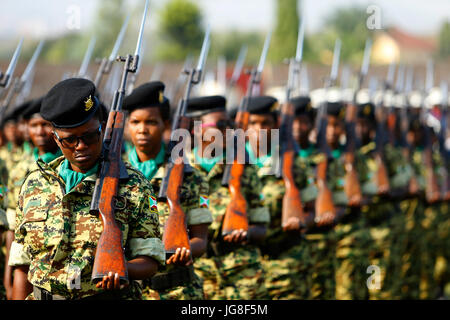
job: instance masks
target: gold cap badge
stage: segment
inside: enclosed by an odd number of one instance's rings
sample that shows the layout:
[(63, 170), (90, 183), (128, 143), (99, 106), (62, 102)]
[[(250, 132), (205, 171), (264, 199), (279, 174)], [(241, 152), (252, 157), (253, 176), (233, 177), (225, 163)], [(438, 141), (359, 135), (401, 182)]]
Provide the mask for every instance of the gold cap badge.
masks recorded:
[(164, 99), (164, 96), (162, 91), (160, 91), (159, 94), (159, 103), (163, 103)]
[(94, 104), (93, 99), (92, 101), (91, 94), (88, 99), (84, 102), (85, 104), (85, 111), (89, 111), (92, 107)]

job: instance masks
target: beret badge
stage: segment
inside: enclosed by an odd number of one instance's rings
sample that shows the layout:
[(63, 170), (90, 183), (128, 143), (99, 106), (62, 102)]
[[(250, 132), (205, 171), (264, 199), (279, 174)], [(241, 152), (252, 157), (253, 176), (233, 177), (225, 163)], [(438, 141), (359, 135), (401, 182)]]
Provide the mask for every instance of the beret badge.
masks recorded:
[(85, 102), (84, 101), (85, 105), (85, 111), (88, 111), (93, 107), (94, 103), (92, 99), (91, 94)]
[(163, 103), (164, 99), (163, 91), (159, 91), (159, 103)]

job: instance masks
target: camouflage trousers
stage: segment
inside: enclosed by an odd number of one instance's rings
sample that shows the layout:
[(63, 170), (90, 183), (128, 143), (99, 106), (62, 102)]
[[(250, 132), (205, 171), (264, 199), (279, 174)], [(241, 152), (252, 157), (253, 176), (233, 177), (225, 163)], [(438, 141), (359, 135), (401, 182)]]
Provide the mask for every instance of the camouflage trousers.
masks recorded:
[(219, 256), (214, 256), (210, 258), (201, 258), (196, 260), (195, 270), (203, 280), (204, 284), (203, 288), (206, 299), (221, 300), (245, 300), (268, 299), (268, 291), (264, 284), (265, 272), (262, 265), (262, 257), (259, 249), (254, 246), (248, 245)]
[(335, 251), (335, 234), (333, 230), (329, 230), (322, 233), (313, 233), (305, 235), (308, 249), (307, 253), (309, 264), (306, 275), (306, 282), (309, 292), (307, 297), (308, 299), (329, 300), (335, 299), (335, 291), (336, 287), (335, 282), (335, 262), (336, 258)]
[(368, 298), (367, 275), (367, 269), (370, 264), (369, 257), (367, 249), (370, 244), (370, 235), (364, 227), (363, 220), (360, 215), (350, 222), (339, 224), (335, 227), (336, 247), (335, 273), (336, 299), (341, 300), (354, 300), (352, 299), (362, 300)]
[(428, 253), (426, 253), (426, 242), (425, 231), (422, 224), (425, 209), (424, 202), (418, 198), (402, 200), (399, 204), (399, 213), (394, 215), (393, 219), (392, 228), (391, 254), (388, 271), (386, 277), (386, 282), (390, 289), (391, 299), (420, 299), (421, 287), (424, 288), (424, 266), (429, 265)]
[(203, 282), (201, 278), (196, 274), (194, 278), (188, 285), (184, 286), (179, 286), (165, 290), (156, 291), (147, 286), (144, 287), (142, 295), (144, 300), (204, 300), (203, 287)]
[[(385, 199), (373, 201), (371, 205), (362, 207), (362, 213), (365, 224), (363, 228), (369, 236), (367, 247), (370, 269), (367, 270), (367, 275), (369, 278), (367, 283), (369, 296), (370, 300), (386, 299), (390, 299), (390, 288), (386, 280), (386, 276), (391, 267), (390, 262), (393, 257), (396, 252), (392, 252), (392, 246), (395, 241), (396, 227), (394, 224), (397, 220), (393, 218), (396, 214), (401, 217), (394, 202)], [(401, 227), (401, 221), (398, 221), (400, 227)]]
[(300, 243), (283, 252), (276, 257), (271, 257), (265, 254), (263, 261), (263, 266), (266, 273), (265, 284), (269, 294), (269, 298), (275, 300), (280, 300), (307, 299), (309, 294), (309, 289), (307, 283), (307, 273), (309, 269), (310, 258), (309, 260), (308, 244), (306, 240)]

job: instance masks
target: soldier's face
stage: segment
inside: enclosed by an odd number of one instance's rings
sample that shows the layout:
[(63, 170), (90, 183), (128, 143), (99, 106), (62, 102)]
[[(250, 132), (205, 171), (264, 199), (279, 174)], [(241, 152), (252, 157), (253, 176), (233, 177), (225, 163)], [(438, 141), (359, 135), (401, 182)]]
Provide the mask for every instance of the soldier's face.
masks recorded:
[(365, 144), (371, 141), (374, 137), (374, 133), (373, 124), (369, 122), (369, 120), (361, 118), (358, 118), (356, 122), (356, 128), (355, 126), (356, 133), (359, 138)]
[(54, 151), (57, 147), (55, 140), (53, 139), (53, 135), (52, 133), (53, 129), (51, 123), (43, 119), (40, 115), (37, 114), (31, 118), (28, 122), (28, 133), (33, 144), (35, 146), (41, 151), (47, 152)]
[(328, 121), (326, 131), (326, 137), (328, 145), (334, 148), (338, 146), (340, 137), (343, 133), (343, 128), (342, 121), (337, 118), (339, 117), (333, 116), (328, 116)]
[(210, 145), (214, 143), (214, 148), (219, 150), (225, 148), (226, 136), (226, 129), (231, 127), (228, 125), (229, 119), (227, 113), (223, 112), (212, 112), (201, 117), (202, 125), (201, 131), (201, 135), (200, 139), (202, 139), (201, 143), (203, 148), (203, 150)]
[(307, 141), (310, 133), (312, 129), (312, 125), (311, 121), (309, 117), (305, 115), (300, 115), (295, 118), (293, 122), (293, 136), (296, 142), (305, 141)]
[(72, 170), (84, 173), (93, 167), (97, 162), (100, 156), (102, 148), (103, 127), (101, 133), (99, 133), (100, 121), (94, 117), (81, 126), (74, 128), (55, 128), (53, 129), (61, 140), (67, 138), (72, 139), (79, 137), (85, 137), (83, 138), (78, 138), (75, 146), (70, 147), (58, 139), (55, 134), (53, 136), (57, 144), (61, 150), (64, 156), (71, 164)]
[[(277, 124), (274, 118), (271, 114), (250, 114), (248, 127), (249, 131), (249, 135), (250, 141), (256, 141), (258, 145), (256, 146), (256, 150), (259, 150), (259, 143), (266, 143), (267, 150), (270, 151), (270, 144), (271, 130), (276, 128)], [(261, 140), (261, 139), (265, 134), (267, 138), (266, 137), (265, 141)]]
[(5, 137), (8, 142), (13, 142), (13, 143), (18, 145), (22, 143), (23, 141), (22, 139), (23, 135), (21, 135), (18, 129), (18, 125), (14, 122), (7, 122), (4, 126), (4, 133)]
[(159, 109), (156, 106), (151, 108), (147, 108), (137, 109), (131, 112), (128, 119), (128, 127), (131, 140), (135, 147), (142, 152), (148, 154), (146, 153), (158, 152), (161, 145), (164, 129), (166, 128), (166, 124), (162, 119)]

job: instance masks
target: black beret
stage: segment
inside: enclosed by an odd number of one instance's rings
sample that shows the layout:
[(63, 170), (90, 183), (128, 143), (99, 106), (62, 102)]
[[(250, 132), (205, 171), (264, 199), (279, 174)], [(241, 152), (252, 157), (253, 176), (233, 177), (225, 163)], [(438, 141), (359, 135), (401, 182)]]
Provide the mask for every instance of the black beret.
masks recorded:
[(357, 107), (358, 112), (357, 113), (357, 117), (359, 118), (366, 119), (370, 121), (375, 121), (375, 106), (373, 103), (369, 102), (364, 104), (359, 104)]
[(40, 113), (41, 104), (44, 97), (39, 97), (41, 98), (34, 99), (27, 108), (28, 109), (25, 109), (22, 115), (24, 119), (29, 119), (35, 114)]
[(338, 117), (340, 119), (344, 119), (345, 115), (345, 109), (343, 103), (339, 102), (327, 102), (327, 115), (332, 116)]
[(188, 99), (187, 106), (187, 116), (192, 117), (199, 117), (210, 113), (215, 112), (221, 111), (226, 112), (226, 99), (224, 96), (217, 95), (213, 96), (196, 97)]
[(136, 109), (148, 107), (163, 107), (165, 108), (169, 106), (167, 99), (163, 96), (165, 86), (162, 82), (158, 81), (154, 81), (143, 84), (133, 90), (131, 94), (124, 98), (122, 109), (130, 112)]
[[(248, 106), (248, 112), (251, 114), (271, 114), (278, 111), (278, 101), (276, 98), (269, 96), (254, 96), (256, 97), (251, 97)], [(247, 100), (247, 97), (243, 99)]]
[(57, 84), (47, 93), (42, 102), (40, 113), (45, 120), (52, 122), (53, 126), (60, 128), (69, 128), (78, 127), (89, 121), (97, 111), (100, 104), (98, 97), (96, 95), (96, 89), (94, 83), (90, 80), (79, 78), (71, 78), (62, 81)]
[(314, 108), (312, 108), (311, 100), (309, 96), (299, 96), (290, 99), (290, 103), (292, 103), (294, 107), (296, 117), (297, 116), (304, 115), (304, 114), (312, 118), (314, 117), (316, 113)]
[(5, 114), (2, 122), (5, 123), (12, 120), (14, 121), (18, 121), (22, 115), (24, 111), (28, 108), (33, 101), (34, 100), (29, 100), (21, 104), (8, 109)]

